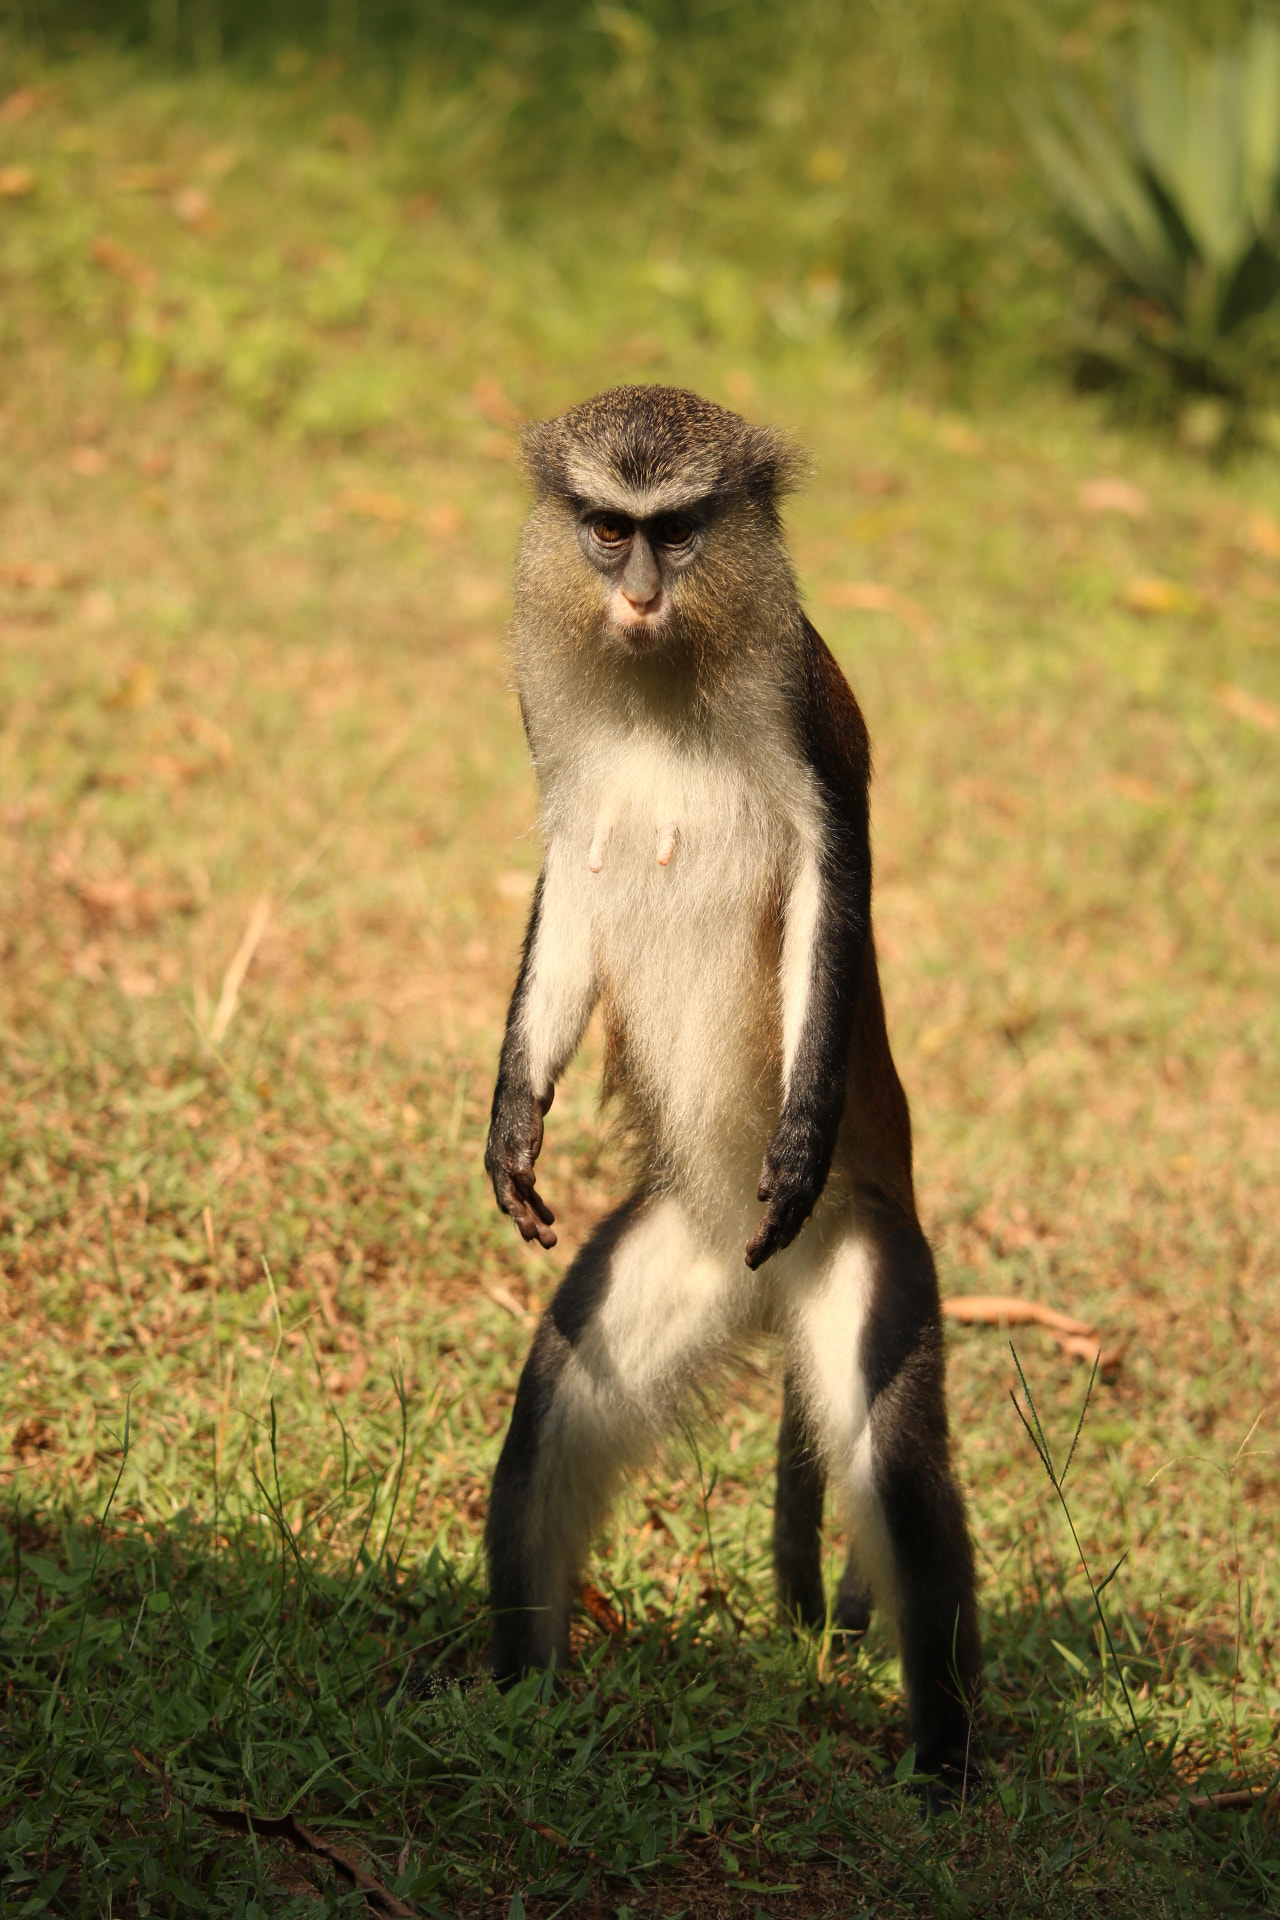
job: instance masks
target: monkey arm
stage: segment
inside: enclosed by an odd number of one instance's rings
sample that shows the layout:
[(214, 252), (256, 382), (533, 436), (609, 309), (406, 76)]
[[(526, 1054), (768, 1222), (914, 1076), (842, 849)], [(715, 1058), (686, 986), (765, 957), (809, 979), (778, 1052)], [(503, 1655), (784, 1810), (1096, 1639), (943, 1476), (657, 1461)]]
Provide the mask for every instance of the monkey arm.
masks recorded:
[(788, 897), (782, 961), (783, 1031), (783, 1106), (764, 1159), (757, 1196), (768, 1208), (746, 1250), (747, 1265), (754, 1269), (797, 1237), (825, 1186), (844, 1110), (850, 1046), (871, 920), (871, 870), (868, 803), (869, 753), (862, 715), (833, 657), (806, 621), (807, 646), (796, 723), (818, 799), (817, 828), (802, 836), (801, 852)]
[(536, 1187), (535, 1163), (542, 1146), (544, 1117), (553, 1102), (555, 1083), (576, 1050), (599, 993), (586, 917), (575, 909), (559, 856), (551, 849), (536, 888), (525, 938), (520, 970), (510, 1006), (492, 1107), (485, 1162), (499, 1207), (511, 1217), (524, 1238), (548, 1248), (556, 1244), (552, 1212)]

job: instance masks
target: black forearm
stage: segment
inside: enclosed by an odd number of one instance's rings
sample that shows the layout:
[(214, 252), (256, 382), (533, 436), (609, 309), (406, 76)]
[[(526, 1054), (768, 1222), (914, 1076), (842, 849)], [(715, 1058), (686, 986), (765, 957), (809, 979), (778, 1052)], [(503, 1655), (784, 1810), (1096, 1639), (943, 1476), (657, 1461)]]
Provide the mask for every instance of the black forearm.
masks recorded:
[(811, 947), (805, 1012), (798, 1043), (789, 1072), (779, 1130), (803, 1157), (820, 1167), (819, 1184), (826, 1179), (844, 1109), (848, 1058), (865, 945), (870, 929), (870, 861), (868, 840), (858, 821), (839, 817), (828, 796), (828, 834), (819, 860), (818, 905)]
[(820, 1197), (829, 1173), (844, 1112), (849, 1054), (865, 945), (870, 929), (870, 844), (861, 820), (827, 793), (824, 837), (817, 863), (817, 897), (808, 934), (801, 1023), (792, 1058), (788, 1061), (782, 1109), (766, 1153), (757, 1196), (770, 1207), (747, 1248), (747, 1263), (754, 1268), (794, 1239)]
[(551, 1104), (551, 1094), (539, 1097), (533, 1087), (524, 1028), (524, 1011), (532, 974), (533, 954), (542, 911), (543, 881), (541, 875), (534, 895), (516, 985), (510, 1005), (494, 1094), (484, 1161), (499, 1207), (512, 1217), (523, 1237), (550, 1247), (556, 1239), (550, 1231), (553, 1214), (535, 1188), (535, 1164), (542, 1145), (544, 1116)]

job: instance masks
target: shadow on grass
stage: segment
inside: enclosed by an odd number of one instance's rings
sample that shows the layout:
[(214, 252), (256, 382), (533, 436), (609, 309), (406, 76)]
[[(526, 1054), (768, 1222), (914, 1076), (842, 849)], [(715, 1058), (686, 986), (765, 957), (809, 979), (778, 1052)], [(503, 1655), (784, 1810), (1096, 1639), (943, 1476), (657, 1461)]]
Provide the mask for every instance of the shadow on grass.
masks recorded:
[[(990, 1789), (976, 1803), (922, 1825), (890, 1665), (876, 1647), (842, 1653), (829, 1641), (748, 1625), (716, 1605), (586, 1638), (576, 1669), (556, 1682), (535, 1677), (503, 1697), (483, 1679), (483, 1594), (434, 1551), (416, 1568), (400, 1566), (369, 1523), (345, 1566), (317, 1540), (293, 1533), (267, 1486), (257, 1482), (260, 1506), (218, 1526), (185, 1512), (164, 1527), (108, 1512), (98, 1526), (15, 1512), (0, 1535), (5, 1584), (0, 1649), (7, 1684), (0, 1801), (3, 1915), (294, 1914), (414, 1911), (425, 1915), (607, 1913), (1095, 1913), (1100, 1902), (1129, 1914), (1274, 1910), (1280, 1852), (1263, 1813), (1207, 1812), (1191, 1820), (1152, 1797), (1143, 1766), (1168, 1764), (1157, 1750), (1140, 1759), (1098, 1669), (1088, 1621), (1051, 1602), (1006, 1608), (991, 1622)], [(233, 1809), (304, 1822), (379, 1880), (391, 1903), (335, 1874), (332, 1860), (217, 1824), (214, 1813)]]

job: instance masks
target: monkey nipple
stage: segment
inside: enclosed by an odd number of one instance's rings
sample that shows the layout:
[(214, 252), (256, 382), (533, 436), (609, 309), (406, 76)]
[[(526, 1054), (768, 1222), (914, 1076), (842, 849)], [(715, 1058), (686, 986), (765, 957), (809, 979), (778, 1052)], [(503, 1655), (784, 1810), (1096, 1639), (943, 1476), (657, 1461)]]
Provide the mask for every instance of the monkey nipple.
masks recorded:
[(589, 872), (599, 873), (603, 867), (605, 854), (611, 830), (611, 824), (602, 820), (597, 826), (587, 861)]
[(677, 831), (677, 821), (668, 820), (659, 824), (658, 831), (657, 864), (664, 867), (671, 862), (675, 850)]

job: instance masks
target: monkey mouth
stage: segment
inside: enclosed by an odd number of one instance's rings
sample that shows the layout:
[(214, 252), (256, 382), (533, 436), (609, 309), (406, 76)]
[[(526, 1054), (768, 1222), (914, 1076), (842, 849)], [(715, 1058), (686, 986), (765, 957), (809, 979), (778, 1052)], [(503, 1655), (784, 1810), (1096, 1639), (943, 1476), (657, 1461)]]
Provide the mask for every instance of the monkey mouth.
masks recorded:
[(611, 635), (622, 642), (628, 651), (638, 654), (651, 650), (665, 636), (669, 623), (665, 615), (660, 619), (641, 622), (622, 622), (611, 620), (608, 625)]
[(629, 651), (639, 653), (647, 651), (664, 637), (671, 625), (672, 609), (669, 598), (665, 594), (657, 607), (650, 611), (622, 614), (609, 607), (605, 625), (610, 637), (620, 640)]

